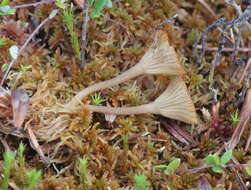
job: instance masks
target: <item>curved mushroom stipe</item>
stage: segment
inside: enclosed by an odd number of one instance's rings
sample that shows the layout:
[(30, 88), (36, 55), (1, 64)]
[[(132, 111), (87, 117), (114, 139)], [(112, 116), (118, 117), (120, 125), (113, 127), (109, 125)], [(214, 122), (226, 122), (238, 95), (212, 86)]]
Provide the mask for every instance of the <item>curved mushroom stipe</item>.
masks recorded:
[(168, 87), (155, 101), (148, 104), (132, 107), (113, 108), (109, 107), (88, 105), (87, 107), (94, 112), (99, 112), (107, 114), (120, 115), (145, 114), (159, 114), (165, 117), (185, 122), (191, 124), (197, 124), (197, 118), (195, 109), (192, 101), (186, 87), (185, 83), (181, 77), (174, 77), (171, 81)]
[(82, 90), (76, 94), (68, 104), (64, 105), (64, 109), (60, 112), (74, 112), (78, 104), (80, 104), (82, 99), (91, 93), (111, 87), (133, 78), (139, 75), (146, 74), (161, 74), (173, 76), (176, 75), (181, 75), (185, 73), (181, 65), (179, 64), (177, 56), (173, 47), (169, 46), (168, 39), (167, 35), (163, 32), (156, 32), (155, 38), (152, 44), (140, 61), (140, 62), (133, 67), (123, 73), (112, 79), (97, 83)]

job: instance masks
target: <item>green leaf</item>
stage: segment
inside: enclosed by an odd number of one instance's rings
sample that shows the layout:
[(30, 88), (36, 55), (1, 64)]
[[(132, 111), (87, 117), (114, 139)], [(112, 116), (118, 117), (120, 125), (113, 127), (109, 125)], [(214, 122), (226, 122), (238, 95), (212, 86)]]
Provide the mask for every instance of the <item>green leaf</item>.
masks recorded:
[(90, 15), (91, 18), (97, 18), (101, 16), (101, 13), (94, 10), (93, 10)]
[(88, 0), (89, 6), (92, 7), (94, 2), (94, 0)]
[(251, 166), (249, 166), (245, 167), (246, 170), (249, 176), (251, 176)]
[(227, 163), (231, 160), (232, 156), (232, 150), (229, 150), (225, 152), (220, 159), (220, 163), (222, 164), (226, 164)]
[(167, 165), (157, 165), (156, 167), (155, 165), (153, 169), (156, 170), (166, 170), (167, 169)]
[(9, 64), (6, 64), (6, 63), (2, 65), (1, 69), (3, 72), (7, 71), (7, 70), (9, 66)]
[(2, 3), (1, 1), (0, 6), (4, 6), (8, 4), (9, 2), (9, 0), (2, 0)]
[(27, 179), (28, 183), (27, 187), (24, 188), (24, 190), (32, 190), (40, 180), (42, 176), (42, 175), (41, 171), (38, 171), (34, 169), (30, 171), (27, 171), (26, 173), (28, 180)]
[(93, 7), (93, 8), (96, 12), (100, 12), (104, 7), (107, 3), (108, 0), (95, 0)]
[(207, 164), (211, 165), (216, 164), (215, 161), (215, 155), (209, 154), (204, 160)]
[(10, 47), (9, 50), (10, 54), (12, 58), (13, 59), (17, 59), (19, 50), (20, 49), (16, 46), (14, 45)]
[(167, 175), (170, 175), (173, 171), (179, 167), (180, 163), (180, 159), (176, 159), (174, 160), (167, 165), (165, 171), (163, 172)]
[(135, 175), (134, 177), (135, 183), (132, 189), (135, 190), (150, 190), (150, 183), (147, 179), (145, 175), (141, 174), (142, 175)]
[(0, 6), (0, 15), (8, 15), (15, 14), (15, 9), (10, 7), (11, 6), (5, 5), (7, 6)]
[(0, 38), (0, 47), (4, 46), (6, 43), (6, 39), (4, 38)]
[(223, 171), (223, 170), (220, 166), (216, 166), (212, 168), (213, 171), (217, 173), (222, 173)]
[(169, 163), (167, 167), (169, 168), (167, 169), (171, 169), (174, 170), (178, 168), (180, 164), (180, 159), (177, 159), (173, 160), (173, 161)]
[(56, 6), (62, 9), (65, 9), (67, 7), (64, 3), (69, 0), (56, 0), (55, 4), (58, 5)]

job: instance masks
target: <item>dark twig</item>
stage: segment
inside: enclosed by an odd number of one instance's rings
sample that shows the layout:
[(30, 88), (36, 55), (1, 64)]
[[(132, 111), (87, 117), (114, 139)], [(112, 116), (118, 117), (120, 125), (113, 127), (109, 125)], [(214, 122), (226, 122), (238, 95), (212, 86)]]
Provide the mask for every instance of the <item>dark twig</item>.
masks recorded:
[(80, 68), (83, 69), (85, 64), (86, 64), (85, 55), (85, 51), (87, 44), (87, 39), (88, 25), (89, 17), (88, 13), (89, 7), (88, 0), (84, 0), (83, 5), (83, 10), (82, 8), (83, 15), (83, 19), (82, 32), (82, 36), (81, 53), (81, 61)]
[(2, 87), (7, 77), (10, 70), (14, 65), (19, 57), (23, 52), (25, 48), (26, 48), (28, 44), (36, 34), (39, 30), (41, 28), (51, 19), (52, 19), (50, 14), (46, 19), (41, 22), (38, 26), (31, 34), (29, 37), (22, 46), (18, 52), (17, 57), (17, 58), (12, 60), (9, 65), (8, 68), (5, 73), (1, 81), (1, 84), (0, 84)]
[(34, 7), (40, 6), (47, 3), (51, 3), (55, 1), (56, 0), (44, 0), (39, 2), (26, 4), (14, 6), (13, 8), (17, 9), (20, 8), (24, 8), (33, 6)]
[[(237, 51), (242, 52), (246, 53), (251, 52), (251, 48), (244, 47), (242, 48), (237, 49), (239, 50)], [(204, 50), (206, 51), (213, 52), (218, 50), (218, 47), (208, 47)], [(227, 48), (223, 48), (222, 51), (223, 52), (234, 52), (235, 50), (234, 48), (230, 48), (226, 47)], [(196, 47), (199, 49), (202, 49), (202, 46), (200, 45)]]
[(174, 18), (175, 20), (178, 16), (178, 14), (173, 15), (171, 18), (169, 18), (167, 19), (161, 23), (155, 26), (151, 29), (148, 31), (147, 32), (147, 33), (151, 33), (162, 28), (164, 26), (169, 23), (174, 23)]

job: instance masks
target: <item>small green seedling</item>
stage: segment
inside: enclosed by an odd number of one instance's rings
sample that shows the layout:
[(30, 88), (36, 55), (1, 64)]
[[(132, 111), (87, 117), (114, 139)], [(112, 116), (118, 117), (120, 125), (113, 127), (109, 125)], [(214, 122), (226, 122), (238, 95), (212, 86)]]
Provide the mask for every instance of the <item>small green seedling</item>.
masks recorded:
[(87, 170), (88, 164), (87, 159), (83, 158), (84, 159), (79, 159), (79, 167), (78, 167), (80, 179), (80, 183), (81, 189), (88, 189), (88, 185)]
[(106, 6), (110, 8), (112, 7), (112, 3), (111, 0), (88, 0), (88, 2), (90, 6), (92, 9), (90, 16), (92, 18), (97, 18), (101, 16), (101, 12), (104, 7)]
[(6, 63), (2, 65), (1, 69), (3, 72), (7, 71), (7, 70), (9, 66), (10, 65)]
[(95, 93), (93, 97), (92, 95), (92, 105), (100, 106), (100, 105), (106, 100), (102, 98), (100, 93)]
[(14, 159), (15, 159), (15, 155), (13, 153), (9, 152), (5, 152), (3, 158), (4, 156), (4, 163), (3, 167), (2, 180), (0, 184), (0, 189), (3, 190), (7, 190), (8, 188), (10, 177), (11, 168), (13, 167)]
[(239, 117), (239, 113), (237, 109), (235, 112), (231, 114), (230, 119), (230, 121), (234, 124), (235, 124), (240, 120)]
[(66, 9), (64, 8), (68, 7), (64, 4), (69, 0), (56, 0), (55, 2), (56, 6), (62, 9)]
[(2, 0), (0, 4), (0, 15), (10, 15), (15, 14), (15, 9), (10, 7), (8, 4), (9, 2), (9, 0)]
[(37, 185), (40, 180), (42, 176), (42, 175), (41, 171), (37, 171), (36, 169), (32, 169), (32, 170), (26, 172), (26, 173), (28, 184), (24, 189), (25, 190), (33, 190), (33, 188)]
[(247, 166), (246, 168), (245, 166), (245, 169), (249, 176), (251, 176), (251, 166)]
[(150, 183), (147, 179), (145, 175), (141, 174), (139, 175), (135, 175), (134, 177), (135, 183), (132, 189), (135, 190), (150, 190)]
[(71, 7), (67, 7), (63, 9), (63, 13), (64, 21), (68, 30), (69, 30), (70, 35), (70, 39), (73, 50), (77, 58), (80, 60), (81, 56), (80, 47), (78, 39), (78, 36), (74, 29), (74, 19), (73, 10), (73, 6), (69, 6)]
[(154, 167), (154, 170), (164, 170), (164, 173), (167, 175), (169, 175), (176, 169), (180, 166), (180, 159), (176, 159), (174, 160), (167, 165), (159, 165)]
[(4, 46), (5, 44), (6, 46), (6, 39), (4, 38), (0, 38), (0, 47)]
[(232, 150), (230, 150), (226, 151), (220, 158), (219, 156), (215, 154), (211, 154), (209, 155), (204, 159), (207, 164), (212, 165), (213, 165), (212, 170), (213, 171), (217, 173), (221, 173), (223, 172), (223, 168), (225, 168), (227, 163), (231, 160), (232, 156)]

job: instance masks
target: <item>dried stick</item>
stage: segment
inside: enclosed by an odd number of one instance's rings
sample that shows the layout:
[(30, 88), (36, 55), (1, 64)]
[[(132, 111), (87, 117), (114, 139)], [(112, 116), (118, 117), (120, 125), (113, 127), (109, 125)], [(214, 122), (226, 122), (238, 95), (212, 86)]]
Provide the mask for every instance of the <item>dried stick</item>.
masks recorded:
[[(237, 49), (239, 50), (237, 51), (242, 52), (246, 53), (251, 52), (251, 48), (246, 48), (248, 47), (244, 48), (246, 47), (242, 48)], [(206, 51), (213, 52), (218, 50), (218, 47), (208, 47), (204, 50)], [(233, 48), (224, 48), (223, 47), (222, 52), (233, 52), (236, 50)], [(200, 45), (196, 47), (199, 49), (202, 49), (202, 46)]]
[(20, 8), (24, 8), (34, 6), (32, 7), (40, 6), (47, 3), (51, 3), (55, 1), (56, 0), (44, 0), (39, 2), (26, 4), (14, 6), (13, 8), (17, 9)]
[(2, 78), (0, 86), (2, 87), (7, 77), (10, 70), (14, 65), (19, 56), (23, 53), (24, 49), (26, 48), (28, 44), (36, 34), (39, 30), (41, 28), (51, 19), (53, 18), (50, 14), (46, 19), (42, 21), (39, 25), (32, 33), (22, 46), (18, 52), (17, 57), (17, 58), (12, 60), (9, 65), (8, 68), (5, 73), (3, 78)]
[[(240, 6), (234, 1), (236, 0), (224, 0), (225, 2), (231, 6), (236, 10), (238, 15), (241, 16), (243, 13)], [(246, 21), (245, 20), (245, 24), (249, 29), (251, 32), (251, 24)]]
[(241, 110), (240, 116), (240, 120), (237, 125), (233, 134), (227, 146), (227, 149), (234, 149), (237, 145), (238, 144), (246, 126), (246, 125), (250, 118), (251, 108), (251, 89), (248, 89), (246, 93), (245, 99)]
[(85, 51), (87, 43), (86, 37), (87, 39), (88, 25), (89, 17), (88, 13), (89, 7), (88, 0), (84, 0), (83, 5), (83, 10), (82, 8), (83, 15), (83, 19), (82, 32), (82, 36), (81, 53), (81, 59), (80, 68), (83, 69), (85, 64), (86, 64), (85, 55)]

